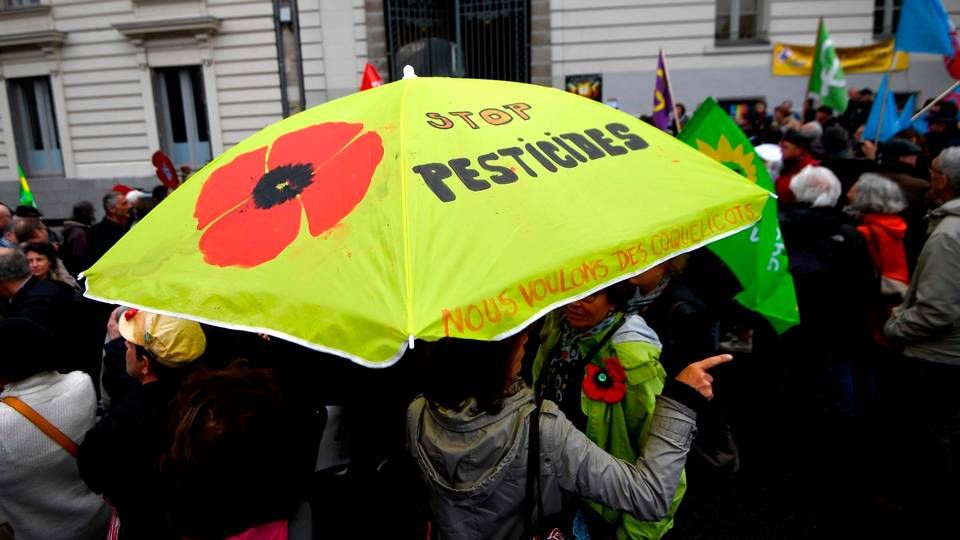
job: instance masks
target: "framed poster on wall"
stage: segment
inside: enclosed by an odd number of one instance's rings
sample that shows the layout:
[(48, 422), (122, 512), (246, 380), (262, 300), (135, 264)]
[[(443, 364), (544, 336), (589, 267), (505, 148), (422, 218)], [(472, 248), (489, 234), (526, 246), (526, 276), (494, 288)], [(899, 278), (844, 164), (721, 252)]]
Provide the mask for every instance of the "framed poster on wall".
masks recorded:
[(570, 75), (566, 77), (566, 90), (599, 102), (603, 102), (602, 95), (602, 75), (598, 74), (586, 74), (584, 75)]

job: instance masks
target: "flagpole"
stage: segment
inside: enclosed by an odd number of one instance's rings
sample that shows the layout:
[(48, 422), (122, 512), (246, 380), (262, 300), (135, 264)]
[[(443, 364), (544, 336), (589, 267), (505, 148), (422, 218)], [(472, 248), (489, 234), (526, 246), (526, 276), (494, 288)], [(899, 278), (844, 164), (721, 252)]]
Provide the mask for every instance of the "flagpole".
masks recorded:
[(895, 43), (893, 54), (891, 57), (890, 65), (885, 76), (887, 83), (884, 90), (883, 100), (881, 106), (876, 136), (874, 139), (874, 145), (879, 145), (883, 125), (884, 121), (885, 109), (887, 105), (888, 98), (892, 84), (891, 75), (895, 67), (897, 54), (896, 44)]
[(911, 121), (915, 121), (919, 118), (931, 108), (937, 104), (941, 101), (952, 92), (960, 85), (960, 80), (953, 83), (950, 87), (939, 95), (914, 115), (911, 117)]
[(670, 79), (665, 53), (661, 47), (660, 53), (663, 60), (664, 74), (668, 92), (670, 96), (672, 104), (674, 122), (677, 136), (680, 132), (680, 127), (676, 102), (676, 96), (673, 91), (672, 87), (671, 78)]
[(812, 82), (814, 74), (813, 70), (817, 65), (817, 60), (822, 42), (821, 44), (821, 39), (823, 32), (824, 18), (820, 16), (817, 31), (817, 35), (815, 40), (814, 53), (814, 58), (811, 65), (811, 69), (806, 90), (802, 100), (803, 105), (801, 121), (805, 121), (807, 113), (809, 109), (808, 102), (810, 98)]

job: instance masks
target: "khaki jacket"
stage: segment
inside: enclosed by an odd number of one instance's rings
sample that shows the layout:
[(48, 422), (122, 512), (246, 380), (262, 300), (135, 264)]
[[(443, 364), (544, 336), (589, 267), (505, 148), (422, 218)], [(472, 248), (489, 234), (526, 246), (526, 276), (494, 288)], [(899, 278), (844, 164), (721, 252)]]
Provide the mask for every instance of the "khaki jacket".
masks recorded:
[[(451, 410), (429, 406), (424, 398), (418, 398), (409, 406), (407, 420), (408, 447), (423, 476), (428, 491), (434, 526), (443, 540), (519, 539), (523, 537), (526, 520), (523, 511), (526, 494), (527, 449), (529, 441), (529, 416), (535, 407), (533, 392), (520, 383), (517, 392), (508, 398), (500, 412), (494, 415), (477, 410), (475, 401), (467, 402), (461, 410)], [(546, 517), (560, 512), (565, 497), (584, 497), (650, 522), (663, 518), (670, 508), (695, 432), (695, 411), (669, 398), (658, 395), (650, 430), (640, 456), (634, 464), (618, 460), (597, 446), (573, 426), (552, 402), (544, 400), (540, 417), (540, 461), (542, 501)]]
[(946, 364), (960, 365), (960, 197), (944, 204), (930, 214), (930, 235), (923, 247), (915, 273), (901, 306), (896, 308), (884, 328), (886, 335), (894, 342), (904, 345), (904, 354), (910, 357)]

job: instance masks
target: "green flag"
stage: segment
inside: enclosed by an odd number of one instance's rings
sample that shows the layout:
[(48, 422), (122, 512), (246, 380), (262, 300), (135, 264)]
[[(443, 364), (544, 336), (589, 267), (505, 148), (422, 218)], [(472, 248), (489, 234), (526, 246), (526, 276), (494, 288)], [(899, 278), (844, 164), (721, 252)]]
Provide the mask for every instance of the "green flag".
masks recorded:
[(809, 97), (813, 98), (821, 104), (832, 108), (839, 114), (844, 112), (847, 106), (848, 98), (844, 74), (832, 40), (829, 36), (825, 25), (821, 19), (815, 50), (815, 54), (809, 82)]
[(36, 208), (36, 203), (33, 195), (28, 183), (22, 167), (18, 165), (19, 181), (20, 186), (19, 197), (19, 205), (24, 206), (30, 206)]
[[(779, 334), (800, 322), (793, 281), (788, 269), (788, 259), (779, 228), (776, 200), (772, 198), (766, 202), (761, 220), (753, 227), (709, 245), (710, 249), (731, 269), (744, 289), (736, 298), (742, 305), (763, 315)], [(679, 135), (680, 140), (708, 155), (770, 192), (774, 192), (774, 184), (763, 162), (745, 135), (727, 113), (713, 99), (708, 98), (698, 109)]]

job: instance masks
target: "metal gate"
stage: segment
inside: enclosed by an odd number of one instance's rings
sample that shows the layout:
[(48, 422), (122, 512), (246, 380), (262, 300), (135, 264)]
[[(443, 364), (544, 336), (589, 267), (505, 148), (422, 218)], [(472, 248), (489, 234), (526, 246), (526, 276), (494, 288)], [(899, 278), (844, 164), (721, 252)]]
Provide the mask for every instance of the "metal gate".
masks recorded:
[(451, 76), (530, 82), (530, 0), (384, 0), (389, 70), (392, 81), (402, 77), (402, 66), (411, 64), (419, 75)]

